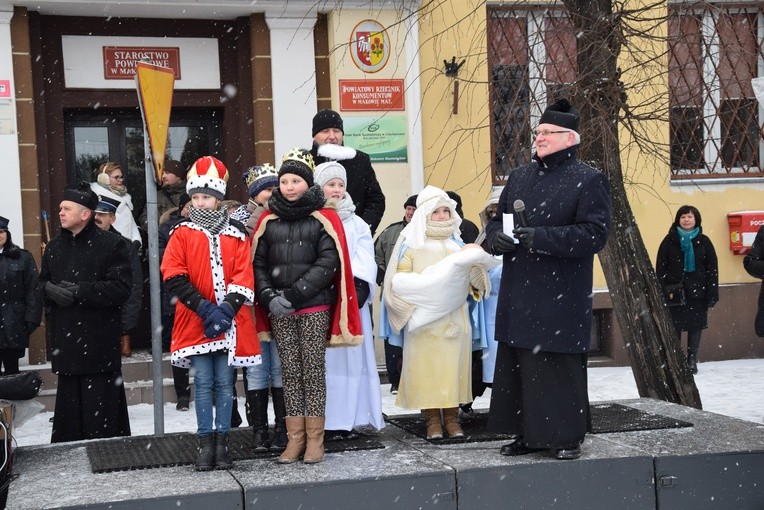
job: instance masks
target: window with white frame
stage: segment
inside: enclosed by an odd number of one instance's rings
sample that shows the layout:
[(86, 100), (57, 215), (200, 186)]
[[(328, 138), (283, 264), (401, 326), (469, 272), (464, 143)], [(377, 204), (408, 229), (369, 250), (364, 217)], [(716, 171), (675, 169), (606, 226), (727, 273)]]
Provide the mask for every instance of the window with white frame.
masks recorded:
[(668, 27), (671, 168), (672, 180), (710, 178), (763, 176), (764, 143), (762, 137), (762, 108), (754, 96), (751, 79), (764, 75), (762, 44), (764, 37), (764, 14), (762, 3), (752, 4), (697, 4), (675, 3), (670, 5)]
[(512, 169), (529, 162), (532, 154), (532, 142), (531, 129), (536, 126), (544, 108), (558, 99), (568, 95), (568, 88), (577, 78), (576, 50), (577, 46), (576, 35), (571, 22), (563, 11), (537, 8), (516, 8), (497, 6), (487, 6), (487, 13), (489, 81), (492, 153), (494, 157), (492, 164), (494, 184), (503, 184)]
[[(670, 166), (672, 180), (764, 176), (764, 110), (754, 97), (751, 78), (764, 77), (764, 3), (717, 2), (712, 4), (670, 0), (667, 25), (668, 51)], [(531, 130), (547, 105), (567, 95), (567, 89), (579, 76), (576, 61), (577, 37), (564, 9), (503, 4), (487, 7), (489, 90), (494, 184), (503, 184), (510, 170), (528, 162), (532, 153)]]

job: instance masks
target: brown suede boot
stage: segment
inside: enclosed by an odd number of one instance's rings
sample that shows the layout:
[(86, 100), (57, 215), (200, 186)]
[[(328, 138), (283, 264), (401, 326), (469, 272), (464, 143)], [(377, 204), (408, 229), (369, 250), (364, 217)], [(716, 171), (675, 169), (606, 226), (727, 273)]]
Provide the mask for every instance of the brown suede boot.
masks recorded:
[(296, 462), (305, 452), (306, 445), (305, 428), (305, 416), (286, 416), (285, 421), (287, 430), (288, 442), (287, 446), (278, 459), (278, 463), (287, 464)]
[(427, 439), (439, 439), (443, 438), (443, 429), (441, 419), (441, 413), (440, 409), (424, 409), (423, 412), (425, 416), (427, 431)]
[(307, 464), (312, 464), (321, 462), (324, 457), (324, 435), (325, 417), (321, 416), (309, 416), (305, 417), (307, 442), (303, 463)]
[(131, 338), (129, 334), (121, 335), (121, 355), (125, 357), (132, 357), (131, 342)]
[(458, 414), (459, 408), (457, 407), (451, 408), (443, 409), (443, 419), (447, 435), (451, 438), (457, 438), (464, 437), (464, 433), (459, 423)]

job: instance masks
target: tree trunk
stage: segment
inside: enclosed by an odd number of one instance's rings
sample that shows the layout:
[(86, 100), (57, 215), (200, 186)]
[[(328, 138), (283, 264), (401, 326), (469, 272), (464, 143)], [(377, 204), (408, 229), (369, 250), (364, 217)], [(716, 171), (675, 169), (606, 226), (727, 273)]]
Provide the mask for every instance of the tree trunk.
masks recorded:
[(621, 33), (617, 18), (613, 17), (611, 0), (563, 0), (579, 34), (577, 59), (579, 74), (571, 102), (580, 108), (582, 140), (580, 158), (601, 169), (609, 176), (612, 195), (612, 227), (608, 243), (599, 255), (640, 396), (701, 408), (700, 396), (676, 338), (675, 330), (656, 275), (631, 209), (623, 181), (618, 134), (618, 113), (626, 100), (617, 66)]

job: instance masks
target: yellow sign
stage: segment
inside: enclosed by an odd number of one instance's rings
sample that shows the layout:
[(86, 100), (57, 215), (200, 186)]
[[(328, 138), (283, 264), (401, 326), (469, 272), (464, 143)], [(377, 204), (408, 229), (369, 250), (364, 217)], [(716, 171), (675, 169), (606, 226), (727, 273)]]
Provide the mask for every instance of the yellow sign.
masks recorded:
[(154, 177), (157, 182), (161, 182), (162, 170), (166, 151), (174, 85), (174, 73), (173, 69), (159, 66), (145, 62), (137, 62), (136, 67), (136, 84), (139, 97), (139, 101), (152, 155), (152, 160), (155, 170)]

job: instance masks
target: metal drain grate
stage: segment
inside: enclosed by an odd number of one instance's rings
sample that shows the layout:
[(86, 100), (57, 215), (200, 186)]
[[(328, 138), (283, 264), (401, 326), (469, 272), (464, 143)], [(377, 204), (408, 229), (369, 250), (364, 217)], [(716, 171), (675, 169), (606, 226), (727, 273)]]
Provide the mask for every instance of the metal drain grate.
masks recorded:
[(592, 433), (607, 433), (662, 429), (692, 427), (692, 423), (687, 422), (662, 415), (647, 412), (620, 404), (613, 403), (590, 404), (590, 409), (592, 425)]
[[(591, 433), (597, 434), (673, 428), (692, 427), (691, 423), (661, 415), (654, 414), (630, 407), (615, 403), (590, 404), (592, 427)], [(462, 418), (461, 425), (465, 434), (465, 438), (453, 438), (433, 439), (428, 441), (434, 444), (454, 444), (503, 440), (511, 436), (495, 433), (487, 431), (487, 412), (476, 412), (473, 418)], [(386, 417), (386, 421), (422, 439), (426, 439), (426, 429), (424, 415), (418, 414), (404, 416)]]
[[(194, 464), (197, 456), (197, 440), (195, 435), (188, 433), (175, 433), (158, 436), (141, 436), (111, 439), (89, 443), (86, 447), (92, 472), (96, 473), (186, 465)], [(252, 429), (248, 427), (231, 430), (228, 442), (230, 456), (234, 460), (275, 457), (281, 453), (277, 449), (264, 452), (253, 452), (252, 447)], [(325, 442), (326, 453), (356, 450), (380, 449), (385, 447), (377, 440), (360, 432), (350, 438)]]

